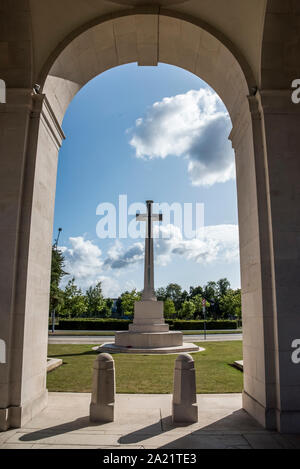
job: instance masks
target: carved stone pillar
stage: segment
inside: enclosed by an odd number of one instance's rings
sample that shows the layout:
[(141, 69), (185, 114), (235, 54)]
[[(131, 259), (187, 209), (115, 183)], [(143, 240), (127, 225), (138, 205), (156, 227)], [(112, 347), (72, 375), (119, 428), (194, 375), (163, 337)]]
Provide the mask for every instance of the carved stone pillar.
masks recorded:
[(5, 343), (6, 355), (5, 363), (0, 363), (0, 430), (5, 430), (10, 427), (19, 427), (29, 420), (47, 404), (46, 379), (46, 367), (51, 251), (58, 150), (64, 137), (63, 133), (45, 96), (35, 94), (29, 89), (7, 89), (7, 103), (0, 105), (0, 149), (1, 157), (0, 190), (0, 339)]

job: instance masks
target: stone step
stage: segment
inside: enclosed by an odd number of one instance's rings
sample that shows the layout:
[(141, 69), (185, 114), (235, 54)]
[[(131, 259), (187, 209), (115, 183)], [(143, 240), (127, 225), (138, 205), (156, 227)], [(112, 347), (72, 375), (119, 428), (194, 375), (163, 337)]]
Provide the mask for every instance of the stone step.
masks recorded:
[(169, 326), (170, 325), (161, 323), (159, 324), (149, 324), (145, 323), (135, 324), (135, 323), (129, 325), (129, 331), (132, 332), (168, 332), (169, 330)]
[(115, 344), (111, 343), (107, 343), (97, 347), (93, 347), (93, 350), (97, 350), (100, 353), (104, 352), (113, 353), (143, 354), (150, 354), (148, 355), (157, 354), (176, 354), (186, 352), (192, 353), (195, 352), (200, 352), (206, 349), (199, 347), (192, 343), (184, 343), (180, 346), (162, 347), (143, 347), (119, 346)]
[(125, 331), (121, 331), (115, 333), (115, 344), (119, 346), (144, 348), (151, 347), (160, 347), (181, 346), (183, 341), (183, 337), (181, 331), (163, 332), (155, 332)]

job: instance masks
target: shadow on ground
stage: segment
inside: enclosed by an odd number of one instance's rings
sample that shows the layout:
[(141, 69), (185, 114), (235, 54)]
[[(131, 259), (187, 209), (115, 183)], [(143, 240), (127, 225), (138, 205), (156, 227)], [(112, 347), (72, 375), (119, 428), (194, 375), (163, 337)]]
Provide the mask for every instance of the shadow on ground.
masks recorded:
[(20, 441), (24, 442), (28, 442), (37, 441), (49, 437), (56, 436), (64, 434), (85, 428), (90, 427), (100, 426), (105, 424), (105, 422), (102, 424), (98, 422), (96, 423), (90, 422), (89, 415), (85, 417), (81, 417), (72, 421), (55, 426), (50, 427), (28, 433), (20, 437)]

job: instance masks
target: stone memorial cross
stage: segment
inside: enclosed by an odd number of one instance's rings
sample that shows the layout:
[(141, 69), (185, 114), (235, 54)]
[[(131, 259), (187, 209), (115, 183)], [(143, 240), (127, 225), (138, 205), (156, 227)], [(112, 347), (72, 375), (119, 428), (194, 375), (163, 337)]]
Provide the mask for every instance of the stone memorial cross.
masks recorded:
[(144, 281), (144, 289), (142, 295), (142, 301), (156, 301), (154, 289), (154, 271), (153, 248), (153, 238), (152, 221), (162, 221), (162, 214), (152, 214), (152, 207), (153, 201), (147, 199), (146, 204), (148, 213), (144, 214), (136, 213), (136, 221), (146, 221), (145, 251)]

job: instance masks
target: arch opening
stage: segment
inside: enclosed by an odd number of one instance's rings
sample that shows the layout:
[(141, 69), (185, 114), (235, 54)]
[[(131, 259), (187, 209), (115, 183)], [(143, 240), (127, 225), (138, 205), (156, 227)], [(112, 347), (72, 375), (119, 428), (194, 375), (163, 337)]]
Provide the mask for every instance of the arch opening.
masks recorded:
[[(228, 110), (233, 128), (229, 136), (235, 152), (238, 205), (241, 278), (243, 312), (249, 310), (249, 306), (254, 303), (261, 304), (260, 245), (257, 205), (256, 178), (251, 116), (249, 108), (248, 96), (251, 92), (251, 73), (245, 74), (245, 67), (221, 40), (203, 28), (184, 20), (167, 15), (149, 14), (132, 14), (110, 19), (89, 28), (74, 38), (59, 52), (51, 65), (44, 85), (43, 90), (60, 125), (69, 104), (77, 92), (87, 83), (102, 72), (123, 64), (136, 63), (141, 66), (154, 66), (161, 62), (179, 67), (192, 73), (206, 82), (219, 96)], [(263, 354), (264, 340), (264, 328), (260, 310), (256, 312), (259, 330), (256, 351)], [(244, 375), (246, 388), (255, 395), (256, 378), (250, 371), (250, 376)], [(253, 347), (247, 344), (243, 347), (246, 359), (253, 363), (255, 354)], [(260, 373), (264, 374), (263, 365)]]
[[(231, 122), (225, 107), (215, 93), (197, 77), (176, 67), (163, 65), (146, 69), (130, 64), (106, 72), (91, 81), (77, 95), (67, 113), (64, 123), (68, 138), (60, 152), (57, 192), (59, 198), (57, 203), (66, 207), (63, 170), (67, 176), (66, 187), (69, 203), (66, 209), (67, 221), (77, 218), (77, 207), (82, 206), (82, 199), (94, 206), (91, 216), (95, 225), (88, 224), (87, 231), (98, 235), (96, 214), (100, 215), (114, 203), (114, 213), (110, 222), (112, 234), (108, 234), (108, 239), (124, 238), (119, 222), (121, 201), (125, 193), (128, 205), (150, 197), (160, 204), (164, 214), (164, 225), (175, 224), (181, 235), (186, 236), (185, 245), (187, 249), (188, 239), (196, 238), (195, 225), (196, 202), (199, 212), (197, 216), (198, 229), (202, 228), (203, 218), (211, 227), (221, 233), (221, 223), (229, 224), (223, 228), (231, 230), (234, 242), (238, 243), (237, 229), (236, 192), (234, 152), (228, 139), (231, 128)], [(132, 243), (143, 242), (144, 237), (132, 230), (128, 219), (128, 234)], [(90, 200), (86, 196), (85, 191), (77, 191), (81, 184), (81, 179), (89, 182), (88, 189), (92, 188)], [(99, 219), (99, 243), (102, 251), (106, 231)], [(63, 213), (60, 209), (54, 232), (63, 224)], [(223, 214), (218, 220), (213, 214), (217, 205)], [(76, 180), (70, 185), (70, 170), (74, 172)], [(239, 286), (239, 273), (234, 276), (234, 284)], [(191, 217), (185, 204), (189, 202), (192, 213)], [(145, 89), (144, 83), (151, 83), (150, 90)], [(203, 217), (200, 213), (203, 202), (205, 213)], [(226, 203), (232, 205), (232, 211), (228, 211)], [(198, 269), (200, 265), (195, 262), (193, 268)], [(214, 274), (207, 273), (208, 281)], [(224, 268), (220, 277), (226, 276)], [(127, 215), (133, 215), (129, 207)], [(187, 218), (185, 228), (182, 222)], [(178, 193), (178, 183), (182, 187)], [(172, 207), (167, 202), (172, 200)]]

